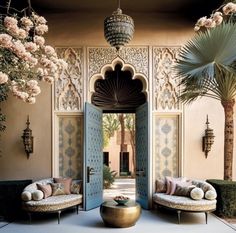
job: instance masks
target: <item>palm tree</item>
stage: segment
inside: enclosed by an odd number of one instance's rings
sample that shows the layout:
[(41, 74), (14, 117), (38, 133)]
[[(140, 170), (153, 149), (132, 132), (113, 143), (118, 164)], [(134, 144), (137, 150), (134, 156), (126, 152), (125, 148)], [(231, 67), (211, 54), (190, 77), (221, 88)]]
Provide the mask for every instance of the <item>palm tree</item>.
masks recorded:
[(189, 103), (202, 96), (213, 98), (220, 101), (224, 109), (225, 117), (224, 140), (224, 180), (232, 180), (233, 147), (234, 139), (234, 133), (233, 110), (235, 102), (236, 90), (236, 24), (230, 22), (226, 22), (214, 28), (199, 33), (182, 48), (180, 53), (180, 57), (175, 67), (180, 78), (181, 91), (180, 100), (184, 103)]

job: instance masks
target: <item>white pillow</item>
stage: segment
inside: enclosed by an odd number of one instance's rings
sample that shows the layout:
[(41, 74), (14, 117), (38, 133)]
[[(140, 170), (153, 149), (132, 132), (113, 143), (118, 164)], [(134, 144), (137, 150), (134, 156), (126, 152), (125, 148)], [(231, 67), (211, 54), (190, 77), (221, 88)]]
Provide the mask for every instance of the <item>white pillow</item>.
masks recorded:
[(28, 201), (32, 200), (32, 196), (31, 192), (27, 191), (25, 191), (21, 193), (21, 199), (24, 201)]
[(44, 196), (44, 194), (41, 190), (37, 190), (33, 192), (32, 195), (32, 199), (36, 201), (42, 200)]
[(202, 189), (197, 187), (193, 189), (190, 193), (190, 197), (195, 200), (199, 200), (203, 198), (204, 197), (204, 193)]
[(213, 200), (216, 199), (217, 195), (217, 193), (213, 190), (208, 190), (205, 194), (205, 198), (209, 200)]

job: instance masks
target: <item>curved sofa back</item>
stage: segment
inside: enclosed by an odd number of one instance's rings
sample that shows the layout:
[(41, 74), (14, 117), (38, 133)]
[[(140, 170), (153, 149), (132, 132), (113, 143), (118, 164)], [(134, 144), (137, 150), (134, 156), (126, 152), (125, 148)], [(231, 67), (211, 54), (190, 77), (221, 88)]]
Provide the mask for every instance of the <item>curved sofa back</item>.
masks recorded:
[(44, 179), (36, 181), (29, 185), (25, 187), (23, 191), (28, 191), (32, 193), (33, 192), (37, 190), (37, 185), (35, 184), (40, 184), (45, 185), (49, 183), (53, 183), (53, 178), (47, 178), (45, 179)]

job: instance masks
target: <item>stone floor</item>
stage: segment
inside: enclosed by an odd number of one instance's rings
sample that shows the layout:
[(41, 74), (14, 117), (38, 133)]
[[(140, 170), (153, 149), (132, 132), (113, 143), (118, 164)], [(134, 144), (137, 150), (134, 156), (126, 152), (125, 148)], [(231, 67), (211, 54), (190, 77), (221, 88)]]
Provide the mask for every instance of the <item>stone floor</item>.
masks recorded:
[[(135, 200), (135, 179), (125, 178), (117, 178), (111, 187), (110, 189), (105, 189), (103, 193), (103, 196), (104, 200), (109, 200), (117, 196), (121, 195), (128, 196), (130, 199)], [(236, 219), (222, 219), (220, 218), (218, 219), (231, 227), (236, 230)], [(214, 217), (218, 218), (217, 216)]]
[(123, 178), (119, 179), (116, 179), (112, 186), (108, 189), (104, 189), (103, 196), (104, 200), (108, 200), (120, 195), (126, 196), (133, 200), (135, 199), (135, 179)]

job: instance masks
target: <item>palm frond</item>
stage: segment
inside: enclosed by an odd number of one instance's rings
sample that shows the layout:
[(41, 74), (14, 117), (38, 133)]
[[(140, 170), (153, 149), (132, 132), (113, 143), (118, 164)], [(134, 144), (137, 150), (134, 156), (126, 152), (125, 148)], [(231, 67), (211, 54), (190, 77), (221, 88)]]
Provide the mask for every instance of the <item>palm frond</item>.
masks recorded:
[[(190, 102), (202, 96), (206, 96), (217, 99), (233, 97), (235, 88), (236, 61), (236, 24), (229, 22), (218, 26), (214, 29), (210, 29), (204, 32), (199, 33), (182, 48), (175, 68), (180, 79), (180, 85), (184, 87), (181, 92), (180, 100), (184, 102)], [(228, 75), (233, 73), (234, 75)]]

